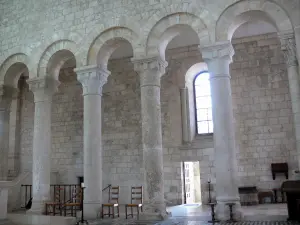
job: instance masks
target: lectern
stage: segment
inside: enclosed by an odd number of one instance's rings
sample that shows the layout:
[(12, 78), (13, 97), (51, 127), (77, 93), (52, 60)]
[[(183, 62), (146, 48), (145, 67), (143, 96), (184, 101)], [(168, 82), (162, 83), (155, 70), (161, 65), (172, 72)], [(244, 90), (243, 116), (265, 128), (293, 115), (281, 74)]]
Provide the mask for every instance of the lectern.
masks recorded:
[(282, 184), (282, 191), (286, 194), (287, 200), (288, 216), (288, 220), (296, 220), (300, 221), (300, 205), (298, 205), (298, 203), (300, 199), (300, 181), (287, 181)]

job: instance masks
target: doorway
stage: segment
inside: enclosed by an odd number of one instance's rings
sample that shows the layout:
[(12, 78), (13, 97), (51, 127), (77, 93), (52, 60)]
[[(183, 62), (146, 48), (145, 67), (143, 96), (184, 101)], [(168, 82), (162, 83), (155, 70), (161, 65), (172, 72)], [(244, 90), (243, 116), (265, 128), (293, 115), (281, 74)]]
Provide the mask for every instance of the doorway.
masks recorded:
[(183, 203), (186, 204), (193, 204), (198, 203), (196, 204), (201, 204), (201, 192), (200, 171), (200, 166), (199, 161), (190, 162), (184, 161), (186, 162), (182, 162), (182, 181), (183, 189), (182, 187), (183, 193)]

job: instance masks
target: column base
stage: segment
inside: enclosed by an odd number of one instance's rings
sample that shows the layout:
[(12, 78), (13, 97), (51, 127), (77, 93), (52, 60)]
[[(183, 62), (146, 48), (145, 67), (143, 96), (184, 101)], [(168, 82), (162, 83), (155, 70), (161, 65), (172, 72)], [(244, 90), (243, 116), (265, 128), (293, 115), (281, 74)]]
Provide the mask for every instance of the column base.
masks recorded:
[(85, 202), (84, 205), (84, 219), (87, 220), (94, 220), (100, 217), (101, 215), (101, 203), (99, 202)]
[(240, 221), (243, 219), (243, 215), (240, 202), (240, 198), (238, 197), (217, 197), (216, 216), (217, 219), (221, 221), (226, 221), (230, 219), (230, 213), (229, 206), (225, 204), (230, 203), (235, 203), (235, 205), (233, 207), (233, 217), (235, 221)]
[(158, 202), (160, 203), (150, 204), (144, 203), (143, 206), (143, 211), (144, 212), (140, 213), (138, 220), (143, 221), (161, 221), (165, 220), (171, 216), (171, 213), (169, 213), (166, 211), (166, 207), (164, 203)]
[(27, 211), (26, 212), (27, 214), (31, 214), (40, 215), (45, 214), (45, 210), (46, 208), (45, 203), (49, 201), (32, 201), (32, 205), (30, 209)]

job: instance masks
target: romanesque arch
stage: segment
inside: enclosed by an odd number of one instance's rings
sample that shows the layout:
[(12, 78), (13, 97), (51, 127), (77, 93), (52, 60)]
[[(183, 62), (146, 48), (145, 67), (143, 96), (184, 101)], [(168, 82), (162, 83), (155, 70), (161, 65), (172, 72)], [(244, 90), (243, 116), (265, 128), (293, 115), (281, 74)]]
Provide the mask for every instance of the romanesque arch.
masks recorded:
[(253, 1), (241, 1), (231, 5), (222, 13), (217, 22), (216, 27), (216, 40), (219, 41), (231, 40), (233, 34), (236, 29), (241, 25), (246, 22), (254, 19), (257, 20), (263, 20), (272, 24), (278, 31), (283, 33), (288, 31), (292, 31), (293, 29), (290, 19), (282, 8), (273, 2), (269, 1), (263, 1), (255, 0)]
[(134, 55), (138, 54), (139, 50), (139, 37), (136, 32), (126, 27), (113, 27), (100, 33), (94, 40), (90, 46), (87, 57), (87, 65), (98, 65), (106, 69), (108, 61), (113, 52), (121, 45), (125, 42), (129, 42), (133, 48)]
[(169, 15), (159, 20), (151, 30), (148, 36), (146, 46), (146, 55), (155, 55), (159, 54), (165, 60), (165, 50), (168, 44), (172, 39), (178, 35), (183, 32), (183, 27), (188, 27), (196, 32), (199, 38), (200, 45), (206, 45), (211, 41), (207, 27), (202, 20), (198, 17), (192, 14), (181, 12), (182, 13), (177, 13)]
[(76, 62), (79, 61), (78, 56), (77, 58), (78, 50), (75, 43), (69, 40), (59, 40), (49, 46), (44, 52), (41, 57), (39, 61), (38, 68), (38, 76), (42, 77), (43, 76), (49, 75), (56, 79), (58, 79), (59, 71), (61, 67), (66, 61), (75, 57)]
[[(0, 83), (5, 85), (12, 86), (16, 88), (20, 76), (24, 73), (28, 73), (28, 69), (29, 71), (30, 69), (31, 64), (29, 58), (26, 54), (22, 53), (17, 53), (7, 58), (3, 63), (0, 68)], [(29, 77), (30, 75), (32, 76), (34, 74), (29, 73)]]

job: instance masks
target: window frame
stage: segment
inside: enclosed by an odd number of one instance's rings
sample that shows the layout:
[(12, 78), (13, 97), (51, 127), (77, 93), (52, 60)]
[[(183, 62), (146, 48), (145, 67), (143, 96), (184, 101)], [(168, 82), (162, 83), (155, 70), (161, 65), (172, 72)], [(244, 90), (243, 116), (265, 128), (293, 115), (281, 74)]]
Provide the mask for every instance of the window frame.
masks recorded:
[[(198, 109), (197, 111), (196, 97), (196, 93), (195, 82), (198, 76), (202, 75), (200, 74), (208, 73), (209, 75), (209, 71), (208, 70), (204, 70), (196, 74), (193, 80), (193, 91), (194, 105), (195, 113), (194, 117), (195, 115), (196, 131), (196, 136), (213, 136), (214, 133), (213, 132), (211, 133), (200, 133), (199, 135), (198, 130), (198, 120), (197, 113)], [(213, 122), (213, 117), (212, 119), (212, 124)], [(210, 96), (211, 98), (211, 93)]]

